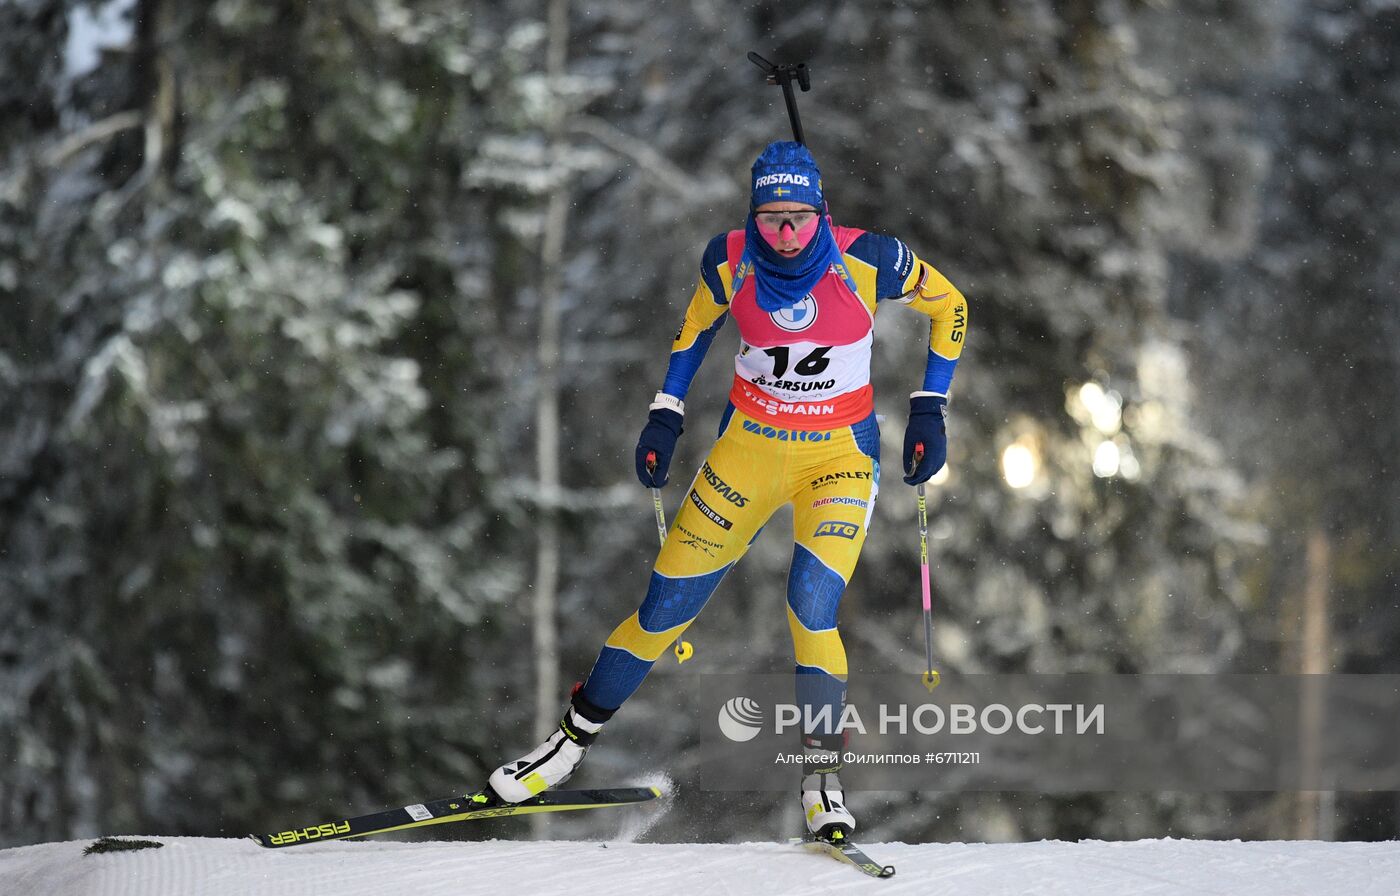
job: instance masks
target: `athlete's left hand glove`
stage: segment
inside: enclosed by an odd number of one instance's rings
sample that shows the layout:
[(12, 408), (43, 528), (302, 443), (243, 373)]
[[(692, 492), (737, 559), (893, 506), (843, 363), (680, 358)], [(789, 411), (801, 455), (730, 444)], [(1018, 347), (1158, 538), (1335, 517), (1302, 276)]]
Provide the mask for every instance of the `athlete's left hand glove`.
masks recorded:
[[(906, 484), (915, 485), (925, 482), (945, 465), (947, 452), (947, 441), (944, 417), (947, 400), (944, 396), (925, 393), (913, 393), (910, 400), (911, 409), (904, 439), (903, 458), (904, 480)], [(916, 445), (923, 445), (921, 457), (915, 463)]]

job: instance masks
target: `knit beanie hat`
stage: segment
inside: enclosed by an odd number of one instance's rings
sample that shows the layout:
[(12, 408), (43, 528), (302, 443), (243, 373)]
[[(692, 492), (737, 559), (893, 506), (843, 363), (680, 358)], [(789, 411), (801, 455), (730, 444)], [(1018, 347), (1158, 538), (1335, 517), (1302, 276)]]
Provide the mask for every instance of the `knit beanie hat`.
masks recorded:
[(751, 210), (765, 203), (778, 201), (799, 202), (823, 211), (824, 205), (820, 172), (814, 159), (805, 146), (797, 142), (786, 141), (769, 144), (752, 166)]

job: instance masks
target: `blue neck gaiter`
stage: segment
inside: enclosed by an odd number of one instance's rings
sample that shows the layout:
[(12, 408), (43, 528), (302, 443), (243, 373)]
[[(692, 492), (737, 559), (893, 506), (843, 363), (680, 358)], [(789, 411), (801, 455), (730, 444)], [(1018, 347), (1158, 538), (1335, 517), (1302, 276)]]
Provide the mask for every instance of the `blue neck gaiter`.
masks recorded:
[(827, 272), (832, 264), (839, 264), (843, 261), (828, 218), (825, 214), (819, 220), (817, 232), (806, 246), (796, 256), (786, 258), (773, 249), (758, 231), (755, 219), (752, 213), (747, 217), (746, 230), (745, 256), (753, 262), (757, 302), (761, 310), (772, 312), (791, 306), (802, 300)]

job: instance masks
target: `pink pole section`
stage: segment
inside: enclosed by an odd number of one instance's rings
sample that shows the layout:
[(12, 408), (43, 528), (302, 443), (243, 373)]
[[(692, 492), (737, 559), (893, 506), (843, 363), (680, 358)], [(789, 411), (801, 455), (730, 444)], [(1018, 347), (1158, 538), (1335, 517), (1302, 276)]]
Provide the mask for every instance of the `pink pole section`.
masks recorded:
[[(926, 671), (923, 677), (924, 684), (930, 692), (939, 683), (940, 675), (933, 667), (931, 591), (927, 529), (927, 505), (925, 488), (922, 483), (917, 486), (918, 519), (921, 545), (921, 576), (926, 655)], [(922, 445), (917, 445), (916, 450), (916, 465), (918, 456), (922, 454)]]
[(926, 611), (931, 611), (931, 594), (929, 566), (926, 560), (921, 563), (922, 583), (922, 593), (923, 609)]

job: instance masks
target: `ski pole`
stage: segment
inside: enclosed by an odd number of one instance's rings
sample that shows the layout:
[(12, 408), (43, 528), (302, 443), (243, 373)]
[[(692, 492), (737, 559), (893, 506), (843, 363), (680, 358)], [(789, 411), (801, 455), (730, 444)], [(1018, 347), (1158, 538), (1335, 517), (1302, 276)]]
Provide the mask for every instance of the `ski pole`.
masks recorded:
[[(667, 528), (660, 488), (653, 486), (651, 490), (656, 521), (661, 544), (664, 548), (667, 532)], [(692, 657), (694, 652), (692, 645), (687, 641), (678, 636), (674, 645), (673, 650), (679, 665)], [(656, 466), (656, 451), (648, 451), (645, 461), (647, 472), (654, 477)]]
[[(921, 551), (920, 557), (922, 589), (922, 600), (925, 636), (926, 656), (926, 671), (922, 678), (925, 687), (931, 692), (939, 683), (941, 678), (940, 674), (933, 666), (931, 595), (927, 524), (927, 503), (924, 483), (919, 483), (916, 490)], [(924, 453), (923, 442), (915, 444), (914, 455), (914, 464), (916, 468), (921, 461)]]
[[(652, 495), (656, 521), (660, 543), (664, 546), (667, 530), (663, 504), (660, 489), (654, 486), (650, 489)], [(646, 460), (646, 467), (649, 474), (654, 476), (656, 465), (656, 456), (654, 451), (649, 451)]]
[(754, 52), (748, 52), (747, 58), (762, 69), (766, 76), (767, 83), (780, 86), (783, 91), (785, 103), (796, 142), (805, 145), (805, 139), (798, 112), (792, 84), (795, 80), (803, 92), (810, 91), (810, 72), (805, 63), (787, 64), (778, 65), (770, 62)]

